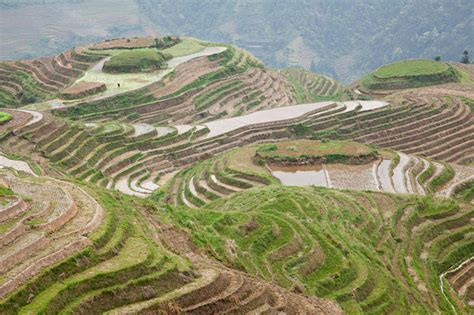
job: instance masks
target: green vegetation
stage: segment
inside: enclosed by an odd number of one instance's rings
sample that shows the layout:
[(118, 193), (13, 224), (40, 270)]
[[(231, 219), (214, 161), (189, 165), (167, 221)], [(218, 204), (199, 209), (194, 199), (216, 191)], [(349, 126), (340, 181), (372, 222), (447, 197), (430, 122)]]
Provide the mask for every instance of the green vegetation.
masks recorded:
[(186, 37), (182, 37), (179, 42), (171, 47), (162, 50), (163, 53), (171, 55), (173, 57), (179, 57), (199, 52), (205, 49), (207, 47), (201, 43), (202, 42), (194, 38)]
[(460, 97), (460, 98), (464, 103), (470, 107), (472, 113), (473, 112), (474, 114), (474, 99), (472, 99), (465, 97)]
[(2, 185), (0, 185), (0, 197), (6, 196), (10, 196), (14, 195), (13, 191), (10, 189)]
[(22, 104), (28, 104), (37, 102), (41, 100), (45, 100), (54, 97), (51, 93), (43, 90), (40, 85), (31, 75), (31, 74), (25, 71), (17, 70), (11, 76), (20, 82), (23, 89), (18, 96)]
[(11, 114), (5, 112), (1, 112), (0, 110), (0, 125), (9, 121), (13, 118)]
[(195, 98), (194, 103), (197, 110), (201, 110), (206, 108), (210, 106), (223, 96), (227, 94), (231, 91), (236, 89), (240, 87), (244, 82), (236, 80), (222, 85), (215, 89), (213, 89), (206, 93), (201, 94)]
[(428, 168), (422, 172), (418, 178), (419, 183), (422, 184), (426, 182), (434, 173), (434, 167), (432, 163), (430, 161)]
[[(102, 225), (91, 237), (93, 243), (80, 252), (47, 269), (0, 303), (0, 314), (47, 313), (81, 313), (104, 312), (123, 305), (131, 304), (165, 294), (183, 285), (193, 278), (180, 276), (180, 273), (189, 270), (189, 263), (154, 242), (149, 236), (150, 226), (139, 210), (154, 212), (154, 207), (149, 201), (136, 199), (95, 187), (88, 189), (105, 209), (106, 216)], [(140, 292), (146, 292), (146, 294), (136, 294)]]
[(290, 68), (280, 71), (285, 76), (286, 76), (293, 88), (294, 95), (298, 103), (328, 101), (332, 100), (339, 101), (345, 96), (342, 85), (336, 81), (328, 77), (307, 71), (301, 68)]
[(423, 75), (429, 75), (442, 73), (448, 70), (450, 68), (447, 64), (438, 62), (434, 62), (430, 60), (407, 60), (385, 65), (379, 68), (374, 72), (374, 76), (381, 79), (385, 79), (405, 77), (411, 77)]
[(0, 104), (5, 107), (15, 107), (18, 105), (18, 101), (14, 98), (16, 97), (6, 90), (2, 88), (0, 88)]
[(162, 36), (164, 37), (156, 38), (155, 39), (155, 47), (159, 49), (164, 49), (169, 48), (181, 42), (181, 40), (179, 37), (173, 36)]
[(151, 49), (139, 49), (135, 50), (124, 51), (114, 56), (104, 64), (103, 70), (106, 72), (115, 73), (145, 72), (152, 72), (167, 67), (166, 60), (171, 58), (171, 55), (162, 53), (160, 51)]
[(86, 102), (82, 103), (80, 106), (76, 106), (60, 110), (53, 110), (54, 114), (60, 117), (70, 117), (83, 116), (91, 114), (95, 115), (96, 114), (120, 108), (146, 103), (152, 102), (157, 99), (153, 95), (145, 93), (142, 89), (128, 93), (118, 95), (94, 101)]
[(469, 202), (474, 200), (474, 180), (470, 180), (462, 184), (455, 189), (455, 195), (454, 193), (455, 198), (459, 198), (460, 199)]
[(454, 178), (455, 174), (455, 172), (453, 168), (448, 164), (447, 163), (443, 163), (444, 168), (443, 169), (440, 173), (429, 182), (428, 187), (428, 188), (430, 192), (434, 192), (438, 190), (445, 184)]
[[(269, 186), (254, 188), (227, 198), (216, 199), (197, 209), (169, 208), (158, 215), (171, 219), (177, 225), (187, 230), (196, 244), (210, 255), (230, 266), (278, 283), (288, 289), (298, 287), (307, 294), (336, 299), (347, 313), (385, 313), (389, 310), (395, 313), (416, 313), (451, 312), (451, 305), (441, 297), (438, 276), (449, 267), (470, 257), (469, 247), (473, 237), (466, 243), (461, 240), (473, 229), (469, 222), (474, 216), (473, 208), (450, 200), (439, 200), (431, 198), (399, 197), (376, 193), (346, 192), (320, 188)], [(460, 239), (449, 238), (451, 233), (460, 233)], [(421, 292), (422, 285), (428, 289)], [(431, 224), (422, 224), (429, 219)], [(445, 231), (441, 237), (438, 231)]]
[(449, 64), (428, 60), (406, 60), (380, 67), (374, 72), (367, 75), (361, 80), (361, 84), (366, 88), (375, 90), (382, 89), (397, 89), (412, 88), (439, 84), (451, 82), (459, 82), (459, 72)]
[(257, 152), (272, 152), (277, 150), (278, 149), (277, 145), (268, 143), (270, 144), (264, 144), (262, 145), (258, 148)]

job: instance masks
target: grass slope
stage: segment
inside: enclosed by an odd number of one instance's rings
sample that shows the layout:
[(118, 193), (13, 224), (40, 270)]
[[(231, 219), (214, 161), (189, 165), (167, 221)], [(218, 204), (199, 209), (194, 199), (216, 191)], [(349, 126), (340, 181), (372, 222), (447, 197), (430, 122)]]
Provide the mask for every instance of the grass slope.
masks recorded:
[(12, 115), (8, 113), (4, 112), (1, 112), (0, 110), (0, 124), (6, 123), (7, 122), (11, 120), (12, 119)]
[[(237, 193), (228, 198), (217, 199), (203, 207), (192, 209), (168, 207), (166, 212), (161, 214), (188, 231), (197, 245), (214, 257), (230, 266), (275, 282), (286, 288), (298, 288), (306, 293), (336, 299), (349, 314), (364, 313), (448, 313), (452, 310), (449, 302), (441, 297), (438, 276), (452, 266), (469, 258), (473, 244), (471, 219), (474, 215), (473, 207), (448, 200), (443, 201), (426, 197), (422, 199), (377, 193), (332, 190), (312, 187), (297, 187), (272, 186), (257, 187)], [(458, 310), (465, 313), (468, 307), (453, 303)], [(459, 234), (460, 242), (450, 237)]]
[(397, 89), (412, 88), (446, 83), (451, 82), (459, 82), (459, 73), (450, 65), (445, 63), (437, 62), (430, 60), (405, 60), (380, 67), (375, 71), (362, 78), (361, 83), (364, 88), (375, 90), (386, 89)]

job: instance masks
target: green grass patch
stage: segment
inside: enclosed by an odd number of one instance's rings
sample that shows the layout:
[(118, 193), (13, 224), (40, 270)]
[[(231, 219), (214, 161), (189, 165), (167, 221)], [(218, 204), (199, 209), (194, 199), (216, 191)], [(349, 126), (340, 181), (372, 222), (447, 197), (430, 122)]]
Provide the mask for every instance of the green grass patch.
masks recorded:
[(5, 112), (1, 112), (0, 110), (0, 125), (5, 123), (9, 121), (13, 118), (11, 114)]
[(28, 104), (37, 102), (41, 100), (52, 98), (54, 95), (53, 93), (49, 93), (42, 91), (40, 85), (31, 75), (31, 74), (25, 71), (18, 70), (13, 73), (12, 77), (16, 78), (20, 83), (23, 89), (18, 95), (19, 99), (22, 104)]
[(201, 43), (202, 42), (194, 38), (186, 37), (184, 37), (180, 39), (179, 43), (178, 43), (173, 46), (169, 48), (163, 49), (162, 52), (170, 55), (174, 57), (179, 57), (188, 55), (199, 52), (205, 49), (207, 47)]
[(460, 74), (455, 68), (448, 64), (427, 60), (406, 60), (380, 67), (374, 72), (367, 75), (361, 80), (361, 84), (366, 88), (375, 90), (380, 89), (399, 89), (412, 88), (460, 81)]
[(459, 208), (455, 201), (448, 199), (434, 199), (430, 197), (425, 197), (416, 199), (417, 205), (417, 210), (421, 216), (428, 217), (443, 216), (449, 213), (457, 212)]
[(14, 95), (13, 95), (8, 91), (2, 88), (0, 88), (0, 104), (2, 104), (2, 106), (9, 107), (15, 107), (18, 105), (18, 101), (16, 99)]
[(6, 196), (10, 196), (14, 195), (13, 191), (10, 189), (2, 185), (0, 185), (0, 197)]
[(449, 66), (445, 63), (428, 60), (405, 60), (382, 66), (375, 71), (374, 74), (377, 78), (381, 78), (386, 79), (396, 77), (404, 77), (424, 75), (431, 74), (440, 73), (448, 70)]

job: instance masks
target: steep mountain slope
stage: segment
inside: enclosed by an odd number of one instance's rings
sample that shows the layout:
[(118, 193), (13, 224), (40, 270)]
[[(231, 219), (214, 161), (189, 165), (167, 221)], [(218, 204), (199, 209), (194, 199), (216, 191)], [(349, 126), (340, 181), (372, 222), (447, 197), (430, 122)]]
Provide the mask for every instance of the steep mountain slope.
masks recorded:
[(464, 49), (472, 50), (474, 21), (472, 5), (470, 0), (400, 1), (352, 1), (348, 0), (334, 1), (309, 0), (303, 1), (247, 0), (217, 2), (213, 1), (165, 0), (77, 1), (70, 0), (52, 1), (14, 1), (2, 0), (0, 6), (5, 13), (0, 25), (4, 40), (0, 44), (0, 59), (12, 59), (57, 54), (64, 50), (100, 39), (123, 36), (169, 34), (178, 34), (231, 44), (247, 49), (271, 67), (302, 66), (313, 71), (323, 73), (347, 83), (383, 64), (409, 58), (433, 58), (440, 54), (444, 60), (458, 61)]
[[(122, 38), (79, 47), (55, 57), (2, 63), (3, 81), (16, 83), (19, 89), (39, 97), (23, 108), (21, 94), (6, 88), (3, 98), (16, 101), (0, 109), (0, 150), (0, 313), (159, 314), (267, 313), (318, 314), (410, 312), (417, 313), (471, 313), (474, 289), (472, 273), (473, 228), (474, 85), (472, 65), (423, 63), (423, 67), (409, 67), (401, 74), (437, 76), (437, 68), (455, 68), (457, 81), (421, 87), (400, 85), (396, 90), (363, 88), (356, 83), (346, 88), (333, 79), (300, 69), (270, 70), (249, 52), (233, 46), (173, 36), (158, 38)], [(159, 69), (150, 69), (143, 58), (127, 58), (131, 56), (159, 57)], [(122, 65), (120, 74), (102, 70), (112, 59)], [(19, 71), (29, 79), (15, 81)], [(63, 68), (78, 70), (68, 77)], [(50, 85), (51, 93), (37, 94)], [(64, 82), (56, 80), (64, 71)], [(383, 70), (378, 79), (385, 79)]]
[(285, 67), (289, 65), (300, 65), (313, 71), (327, 74), (346, 83), (383, 64), (402, 59), (423, 57), (431, 59), (438, 55), (442, 55), (443, 59), (458, 61), (465, 48), (472, 50), (474, 13), (468, 0), (423, 2), (419, 1), (283, 1), (264, 0), (255, 2), (241, 1), (227, 2), (223, 5), (210, 1), (140, 1), (140, 10), (153, 22), (169, 32), (187, 34), (217, 41), (231, 42), (252, 52), (266, 63), (275, 67)]

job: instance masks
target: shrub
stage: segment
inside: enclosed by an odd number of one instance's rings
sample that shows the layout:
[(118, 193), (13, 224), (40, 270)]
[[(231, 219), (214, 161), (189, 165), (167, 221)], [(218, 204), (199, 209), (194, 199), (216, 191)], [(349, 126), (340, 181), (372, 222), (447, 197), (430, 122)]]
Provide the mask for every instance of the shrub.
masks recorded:
[(262, 152), (270, 152), (275, 151), (277, 150), (277, 146), (274, 144), (264, 144), (260, 146), (257, 151)]
[(12, 119), (12, 115), (8, 113), (4, 112), (1, 112), (0, 110), (0, 125), (9, 121)]
[(12, 190), (4, 186), (0, 185), (0, 196), (10, 196), (14, 194)]
[(298, 123), (300, 124), (296, 124), (289, 127), (289, 131), (293, 134), (297, 136), (303, 136), (308, 135), (311, 131), (310, 127), (302, 123)]

